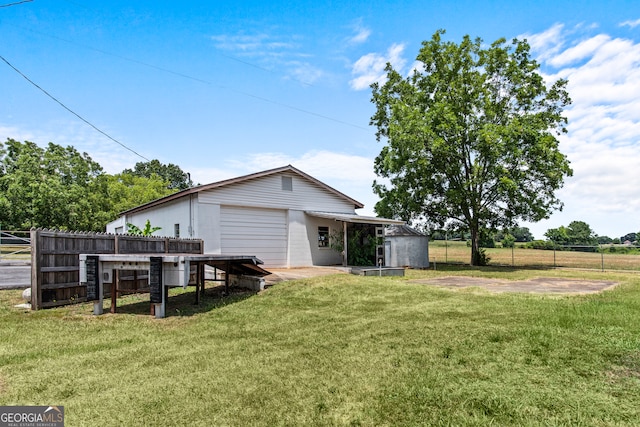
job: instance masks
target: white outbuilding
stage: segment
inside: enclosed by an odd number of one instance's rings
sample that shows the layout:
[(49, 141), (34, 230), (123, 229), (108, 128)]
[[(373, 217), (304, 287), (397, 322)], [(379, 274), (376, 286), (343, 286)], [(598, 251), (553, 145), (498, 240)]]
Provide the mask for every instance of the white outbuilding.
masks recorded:
[[(356, 210), (362, 208), (363, 204), (292, 166), (277, 168), (187, 189), (123, 212), (119, 218), (107, 225), (107, 233), (127, 233), (127, 223), (143, 228), (148, 219), (153, 227), (162, 227), (153, 235), (188, 238), (198, 238), (204, 241), (205, 253), (231, 255), (254, 255), (270, 267), (303, 267), (348, 264), (348, 236), (356, 234), (357, 238), (372, 242), (384, 235), (383, 227), (404, 222), (398, 220), (357, 215)], [(376, 252), (371, 255), (371, 265), (377, 265)]]

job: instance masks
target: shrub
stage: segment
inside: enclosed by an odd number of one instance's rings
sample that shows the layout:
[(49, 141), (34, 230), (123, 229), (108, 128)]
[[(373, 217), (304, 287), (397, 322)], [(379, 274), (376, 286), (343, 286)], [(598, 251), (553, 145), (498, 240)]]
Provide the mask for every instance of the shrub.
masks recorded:
[(480, 248), (478, 252), (476, 254), (474, 262), (474, 265), (481, 266), (487, 266), (489, 263), (491, 258), (487, 255), (485, 250), (484, 248)]
[(508, 234), (505, 234), (501, 242), (503, 248), (513, 248), (516, 240), (515, 237), (510, 234), (506, 233)]

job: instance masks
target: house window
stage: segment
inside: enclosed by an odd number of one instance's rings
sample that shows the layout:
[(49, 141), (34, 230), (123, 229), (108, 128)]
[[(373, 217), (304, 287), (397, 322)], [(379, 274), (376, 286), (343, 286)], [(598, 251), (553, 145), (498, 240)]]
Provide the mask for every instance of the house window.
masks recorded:
[(179, 238), (180, 236), (180, 224), (174, 224), (174, 236), (175, 238)]
[(288, 176), (282, 176), (282, 190), (285, 191), (291, 191), (293, 190), (292, 185), (292, 177)]
[(329, 227), (321, 226), (319, 227), (318, 228), (318, 247), (323, 248), (328, 248), (329, 246)]

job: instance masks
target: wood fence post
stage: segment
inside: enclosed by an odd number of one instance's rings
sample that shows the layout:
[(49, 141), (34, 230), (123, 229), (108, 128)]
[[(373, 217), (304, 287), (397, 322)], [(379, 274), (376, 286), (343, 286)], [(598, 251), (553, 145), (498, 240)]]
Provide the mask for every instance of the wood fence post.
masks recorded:
[(31, 257), (31, 306), (32, 310), (37, 310), (41, 308), (42, 299), (41, 290), (40, 258), (39, 230), (31, 228), (30, 233)]

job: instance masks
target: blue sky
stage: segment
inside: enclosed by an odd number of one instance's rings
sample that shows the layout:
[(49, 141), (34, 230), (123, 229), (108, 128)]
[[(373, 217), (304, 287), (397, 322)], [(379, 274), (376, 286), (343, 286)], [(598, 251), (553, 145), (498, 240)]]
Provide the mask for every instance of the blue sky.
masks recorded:
[[(640, 3), (636, 1), (484, 1), (268, 1), (120, 1), (98, 2), (37, 0), (0, 8), (0, 55), (35, 83), (92, 124), (143, 157), (177, 164), (199, 184), (290, 164), (310, 174), (365, 204), (360, 214), (371, 214), (377, 198), (372, 194), (373, 160), (384, 144), (376, 141), (369, 119), (374, 110), (368, 85), (383, 78), (382, 68), (388, 60), (401, 71), (408, 72), (422, 43), (441, 27), (447, 31), (445, 38), (458, 42), (466, 34), (491, 42), (499, 38), (527, 37), (547, 79), (568, 78), (573, 105), (566, 111), (570, 132), (561, 139), (561, 149), (571, 160), (574, 174), (558, 194), (565, 204), (564, 210), (539, 223), (526, 224), (539, 239), (547, 229), (578, 220), (587, 221), (598, 234), (614, 237), (640, 230), (640, 187), (637, 176), (640, 169)], [(0, 61), (0, 137), (73, 146), (96, 160), (111, 174), (145, 160), (102, 135), (46, 96), (5, 63)]]

